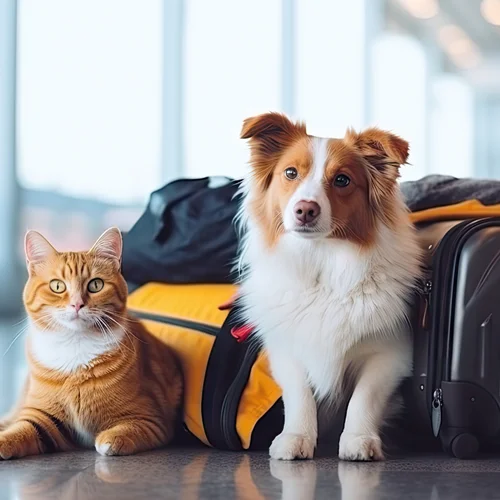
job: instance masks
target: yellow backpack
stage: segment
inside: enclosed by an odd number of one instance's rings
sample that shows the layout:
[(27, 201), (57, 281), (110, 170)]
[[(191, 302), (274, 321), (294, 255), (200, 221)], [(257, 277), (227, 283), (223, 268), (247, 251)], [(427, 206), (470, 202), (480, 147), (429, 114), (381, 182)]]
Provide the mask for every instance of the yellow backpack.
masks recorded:
[(220, 310), (219, 306), (229, 300), (237, 292), (234, 285), (178, 285), (151, 283), (138, 288), (129, 295), (128, 306), (131, 313), (143, 321), (148, 330), (174, 349), (182, 365), (185, 381), (184, 404), (184, 425), (186, 430), (208, 446), (229, 450), (266, 449), (283, 427), (283, 408), (281, 400), (281, 390), (271, 376), (267, 359), (256, 342), (244, 338), (245, 329), (236, 329), (235, 311)]

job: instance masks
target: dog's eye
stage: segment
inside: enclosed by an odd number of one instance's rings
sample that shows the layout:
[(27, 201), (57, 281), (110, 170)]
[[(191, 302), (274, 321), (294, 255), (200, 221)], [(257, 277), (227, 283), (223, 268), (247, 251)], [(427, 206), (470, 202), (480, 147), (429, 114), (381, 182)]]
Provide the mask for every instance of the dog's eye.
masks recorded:
[(347, 176), (343, 174), (340, 174), (336, 176), (334, 182), (334, 186), (339, 187), (345, 187), (349, 185), (350, 183), (350, 178)]
[(288, 167), (284, 172), (285, 175), (287, 179), (292, 180), (296, 179), (298, 175), (297, 169), (293, 167)]

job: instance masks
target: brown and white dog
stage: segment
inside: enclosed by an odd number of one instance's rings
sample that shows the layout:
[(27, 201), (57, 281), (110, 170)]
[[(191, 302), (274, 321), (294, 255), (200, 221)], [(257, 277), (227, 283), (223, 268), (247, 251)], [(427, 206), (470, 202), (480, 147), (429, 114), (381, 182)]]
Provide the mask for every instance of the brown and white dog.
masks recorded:
[(373, 127), (360, 133), (350, 130), (340, 140), (308, 136), (305, 126), (277, 113), (267, 113), (244, 121), (241, 137), (249, 140), (251, 173), (245, 180), (240, 221), (245, 234), (240, 263), (243, 272), (240, 293), (245, 319), (253, 324), (268, 353), (273, 374), (282, 388), (285, 411), (284, 431), (273, 441), (270, 451), (271, 458), (288, 460), (313, 457), (317, 441), (317, 402), (326, 400), (332, 403), (342, 400), (347, 373), (354, 374), (354, 386), (339, 447), (339, 458), (350, 460), (383, 459), (380, 432), (391, 396), (402, 379), (411, 373), (412, 352), (407, 314), (410, 296), (420, 274), (420, 249), (398, 186), (399, 167), (408, 160), (408, 142), (392, 134)]

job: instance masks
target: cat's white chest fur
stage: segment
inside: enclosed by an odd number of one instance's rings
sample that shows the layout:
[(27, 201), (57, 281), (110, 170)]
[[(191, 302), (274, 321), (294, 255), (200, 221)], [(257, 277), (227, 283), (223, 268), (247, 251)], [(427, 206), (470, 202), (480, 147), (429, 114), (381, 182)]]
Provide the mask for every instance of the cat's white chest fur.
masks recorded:
[(110, 331), (106, 337), (100, 334), (71, 331), (40, 330), (32, 322), (28, 328), (31, 353), (37, 362), (47, 368), (69, 374), (81, 367), (87, 365), (97, 357), (117, 348), (124, 335), (123, 330), (117, 329)]

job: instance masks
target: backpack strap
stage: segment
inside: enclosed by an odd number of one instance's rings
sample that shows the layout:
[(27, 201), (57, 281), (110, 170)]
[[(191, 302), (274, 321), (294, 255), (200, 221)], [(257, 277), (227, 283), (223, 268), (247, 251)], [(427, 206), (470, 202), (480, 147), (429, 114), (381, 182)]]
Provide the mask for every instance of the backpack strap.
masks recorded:
[(205, 432), (208, 440), (212, 446), (220, 449), (241, 450), (242, 446), (236, 431), (236, 417), (241, 395), (247, 383), (250, 372), (260, 350), (260, 346), (256, 342), (244, 341), (237, 336), (245, 329), (250, 333), (249, 329), (242, 324), (240, 308), (236, 306), (231, 309), (214, 342), (208, 361), (205, 376), (202, 399), (202, 415)]

